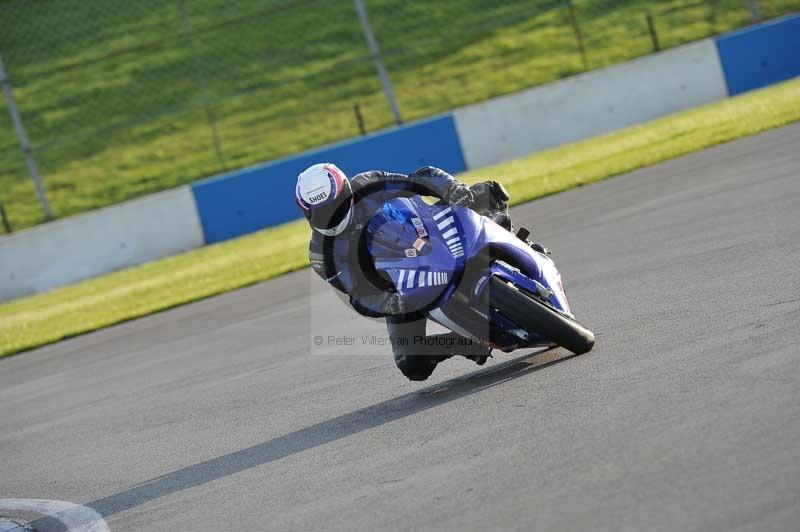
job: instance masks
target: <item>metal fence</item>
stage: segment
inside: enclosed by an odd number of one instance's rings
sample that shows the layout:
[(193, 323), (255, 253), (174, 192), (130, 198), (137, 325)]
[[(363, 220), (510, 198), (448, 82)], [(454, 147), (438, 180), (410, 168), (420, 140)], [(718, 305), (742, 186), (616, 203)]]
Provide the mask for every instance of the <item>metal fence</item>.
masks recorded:
[(63, 216), (192, 181), (196, 179), (408, 121), (678, 45), (800, 9), (800, 0), (585, 0), (454, 0), (447, 2), (395, 0), (153, 0), (88, 2), (84, 0), (0, 0), (0, 56), (6, 68), (5, 93), (13, 99), (29, 140), (29, 149), (23, 148), (6, 99), (0, 103), (0, 203), (14, 228), (37, 224), (46, 218), (30, 175), (38, 168), (54, 216)]

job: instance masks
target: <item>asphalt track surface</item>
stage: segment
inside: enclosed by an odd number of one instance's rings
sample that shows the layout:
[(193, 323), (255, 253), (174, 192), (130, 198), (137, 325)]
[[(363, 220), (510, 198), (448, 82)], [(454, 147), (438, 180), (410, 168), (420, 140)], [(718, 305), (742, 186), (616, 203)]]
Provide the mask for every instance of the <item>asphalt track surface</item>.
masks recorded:
[(312, 345), (314, 335), (385, 336), (381, 325), (347, 312), (308, 270), (0, 361), (0, 497), (57, 499), (85, 504), (103, 515), (112, 531), (301, 530), (597, 530), (788, 531), (800, 526), (800, 127), (794, 125), (514, 208), (516, 221), (535, 225), (539, 237), (553, 249), (577, 316), (599, 334), (595, 350), (575, 357), (562, 350), (501, 354), (481, 369), (464, 359), (446, 361), (426, 384), (406, 382), (394, 367), (388, 346), (363, 349)]

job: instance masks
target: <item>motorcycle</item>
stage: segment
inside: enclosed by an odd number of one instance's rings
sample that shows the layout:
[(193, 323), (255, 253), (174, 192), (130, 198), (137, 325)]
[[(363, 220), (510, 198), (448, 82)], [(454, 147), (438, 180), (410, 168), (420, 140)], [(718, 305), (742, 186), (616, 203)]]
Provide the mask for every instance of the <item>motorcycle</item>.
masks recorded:
[(390, 199), (374, 213), (365, 228), (366, 249), (378, 275), (393, 284), (396, 291), (401, 294), (406, 308), (415, 314), (430, 319), (455, 332), (507, 352), (522, 348), (559, 345), (576, 354), (589, 352), (595, 344), (594, 333), (576, 321), (570, 308), (560, 275), (552, 259), (532, 247), (522, 235), (515, 235), (488, 218), (466, 208), (440, 203), (430, 204), (418, 196)]

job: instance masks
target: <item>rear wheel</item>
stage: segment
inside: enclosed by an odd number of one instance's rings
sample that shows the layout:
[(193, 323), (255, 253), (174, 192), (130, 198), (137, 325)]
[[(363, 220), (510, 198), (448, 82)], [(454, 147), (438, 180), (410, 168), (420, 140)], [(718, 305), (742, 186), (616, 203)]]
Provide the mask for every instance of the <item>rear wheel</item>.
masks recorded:
[(592, 332), (575, 321), (551, 308), (543, 302), (509, 284), (496, 276), (491, 279), (488, 288), (488, 304), (499, 312), (519, 325), (527, 332), (540, 334), (557, 344), (576, 354), (582, 354), (591, 350), (595, 343), (595, 337)]

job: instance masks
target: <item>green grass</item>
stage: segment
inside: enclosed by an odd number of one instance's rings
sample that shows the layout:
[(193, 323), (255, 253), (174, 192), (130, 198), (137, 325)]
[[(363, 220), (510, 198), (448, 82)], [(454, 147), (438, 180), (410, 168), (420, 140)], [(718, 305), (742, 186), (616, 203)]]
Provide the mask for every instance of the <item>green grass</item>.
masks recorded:
[[(306, 251), (309, 232), (305, 221), (289, 224), (159, 261), (117, 272), (77, 284), (0, 305), (0, 357), (261, 281), (307, 265)], [(515, 203), (601, 180), (617, 174), (669, 159), (710, 146), (800, 120), (800, 78), (786, 83), (592, 139), (546, 151), (511, 162), (462, 175), (462, 180), (473, 181), (489, 176), (498, 178), (507, 186)]]
[[(193, 48), (205, 71), (227, 169), (264, 161), (359, 134), (351, 106), (359, 102), (369, 131), (391, 126), (391, 116), (368, 56), (351, 0), (293, 0), (294, 7), (285, 7), (289, 0), (185, 0), (194, 38), (187, 40), (177, 1), (0, 0), (0, 51), (7, 66), (55, 215), (62, 217), (189, 182), (221, 171), (198, 85)], [(563, 0), (453, 0), (445, 1), (366, 0), (405, 119), (410, 120), (572, 75), (584, 70)], [(742, 0), (575, 0), (577, 18), (584, 36), (590, 70), (652, 52), (644, 14), (653, 14), (663, 49), (744, 26), (751, 20)], [(0, 197), (16, 230), (42, 222), (42, 215), (3, 101), (0, 105)], [(800, 0), (759, 0), (764, 18), (800, 10)]]

